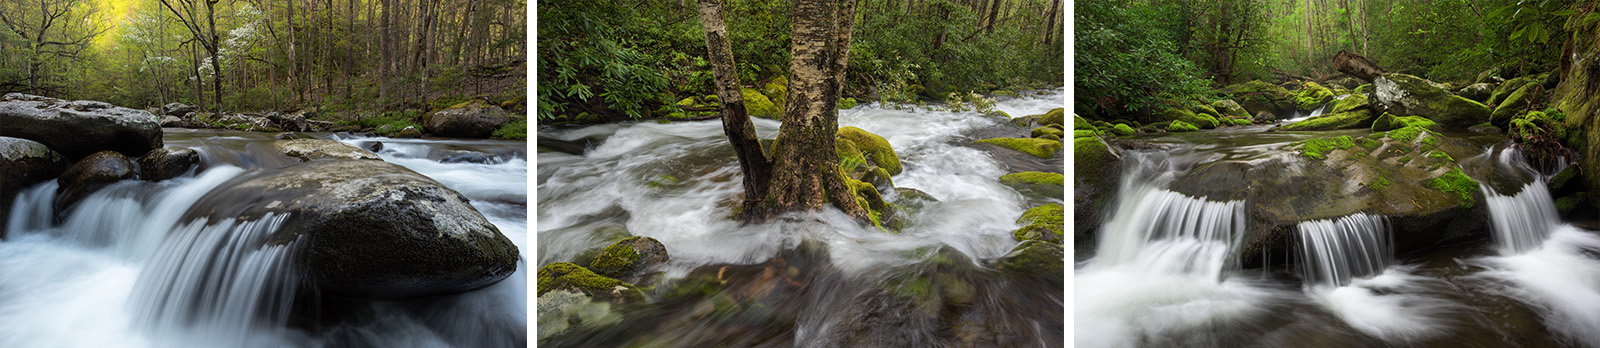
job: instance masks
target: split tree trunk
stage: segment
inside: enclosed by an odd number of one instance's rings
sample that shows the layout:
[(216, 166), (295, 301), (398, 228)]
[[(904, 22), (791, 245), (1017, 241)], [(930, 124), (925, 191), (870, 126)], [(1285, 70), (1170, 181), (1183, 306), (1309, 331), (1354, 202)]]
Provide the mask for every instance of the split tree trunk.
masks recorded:
[(720, 102), (722, 106), (720, 113), (724, 132), (735, 149), (743, 173), (744, 203), (745, 211), (750, 211), (749, 207), (756, 205), (765, 194), (771, 174), (771, 163), (763, 151), (751, 120), (748, 116), (742, 97), (741, 88), (734, 70), (735, 64), (721, 11), (721, 0), (698, 0), (701, 26), (705, 35), (708, 53), (708, 60), (711, 65)]

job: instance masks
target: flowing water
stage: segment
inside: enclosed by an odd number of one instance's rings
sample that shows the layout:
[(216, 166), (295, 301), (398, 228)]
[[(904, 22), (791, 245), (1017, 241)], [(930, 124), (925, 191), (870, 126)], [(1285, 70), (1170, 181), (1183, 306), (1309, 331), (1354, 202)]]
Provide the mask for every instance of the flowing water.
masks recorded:
[[(158, 347), (189, 346), (268, 347), (377, 347), (382, 346), (493, 347), (522, 346), (526, 340), (526, 264), (505, 280), (487, 288), (461, 294), (409, 301), (330, 301), (322, 303), (321, 318), (294, 314), (298, 308), (318, 311), (317, 297), (296, 285), (304, 272), (292, 263), (298, 240), (273, 245), (263, 241), (289, 216), (269, 215), (253, 221), (179, 221), (199, 198), (227, 180), (252, 171), (286, 166), (294, 163), (266, 152), (273, 134), (167, 129), (167, 147), (195, 148), (201, 153), (202, 165), (180, 177), (159, 182), (124, 180), (100, 189), (77, 204), (57, 223), (50, 208), (57, 185), (53, 179), (19, 193), (14, 202), (6, 240), (0, 242), (0, 347)], [(383, 158), (433, 178), (461, 193), (526, 254), (526, 163), (523, 142), (369, 139), (316, 134), (358, 144), (380, 141), (396, 145), (379, 153)], [(496, 154), (494, 164), (442, 163), (413, 155), (430, 149), (469, 149)]]
[[(1020, 346), (1062, 342), (1060, 285), (1015, 279), (986, 265), (1019, 244), (1010, 237), (1020, 213), (1035, 205), (1061, 202), (1059, 197), (1026, 196), (998, 182), (998, 176), (1030, 167), (1061, 168), (1060, 162), (998, 157), (971, 144), (974, 139), (1001, 128), (1024, 135), (1028, 132), (974, 112), (948, 112), (914, 108), (900, 109), (873, 104), (840, 111), (839, 126), (855, 126), (884, 137), (898, 153), (905, 171), (893, 177), (894, 187), (919, 189), (938, 201), (926, 203), (898, 235), (859, 225), (832, 208), (820, 213), (797, 215), (780, 222), (742, 226), (731, 218), (742, 196), (738, 164), (718, 122), (641, 123), (541, 130), (537, 205), (539, 265), (590, 258), (600, 248), (629, 235), (648, 236), (660, 241), (671, 255), (656, 289), (646, 291), (657, 300), (647, 307), (588, 313), (586, 323), (540, 322), (542, 346), (601, 346), (651, 342), (684, 346), (814, 346), (863, 345), (914, 346), (964, 340), (1011, 342)], [(1064, 104), (1060, 90), (998, 103), (996, 109), (1017, 117), (1040, 114)], [(720, 292), (684, 297), (674, 295), (680, 284), (708, 278), (725, 284)], [(755, 118), (755, 129), (762, 138), (775, 138), (780, 122)]]
[(1479, 213), (1466, 216), (1484, 219), (1482, 238), (1396, 255), (1395, 234), (1407, 232), (1386, 217), (1363, 212), (1331, 219), (1303, 221), (1293, 228), (1287, 267), (1243, 268), (1240, 239), (1251, 227), (1242, 201), (1221, 201), (1185, 195), (1169, 189), (1175, 179), (1207, 163), (1220, 160), (1257, 161), (1299, 160), (1278, 148), (1309, 136), (1325, 137), (1344, 133), (1261, 133), (1266, 127), (1231, 129), (1161, 136), (1142, 136), (1135, 140), (1169, 150), (1123, 150), (1123, 175), (1115, 201), (1108, 207), (1093, 256), (1075, 265), (1075, 341), (1078, 346), (1096, 347), (1385, 346), (1600, 346), (1600, 233), (1560, 222), (1540, 174), (1521, 164), (1515, 152), (1493, 144), (1484, 156), (1463, 161), (1464, 165), (1486, 165), (1518, 173), (1495, 176), (1534, 178), (1514, 195), (1501, 195), (1485, 184)]

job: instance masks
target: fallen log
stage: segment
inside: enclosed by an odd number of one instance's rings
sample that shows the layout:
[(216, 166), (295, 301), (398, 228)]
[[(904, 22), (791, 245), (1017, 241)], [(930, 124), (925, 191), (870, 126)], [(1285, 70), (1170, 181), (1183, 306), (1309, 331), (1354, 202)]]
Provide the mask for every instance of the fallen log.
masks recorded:
[(1362, 56), (1346, 51), (1341, 50), (1335, 56), (1333, 62), (1334, 69), (1367, 82), (1371, 82), (1379, 76), (1385, 73), (1385, 71), (1369, 60)]

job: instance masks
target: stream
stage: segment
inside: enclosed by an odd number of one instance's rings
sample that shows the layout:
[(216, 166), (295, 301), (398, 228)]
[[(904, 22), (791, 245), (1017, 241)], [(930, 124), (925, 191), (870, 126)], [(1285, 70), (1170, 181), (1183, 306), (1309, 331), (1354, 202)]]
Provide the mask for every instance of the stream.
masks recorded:
[[(537, 221), (538, 265), (592, 258), (598, 249), (629, 235), (653, 237), (664, 245), (671, 257), (654, 283), (640, 285), (655, 300), (646, 305), (590, 313), (584, 321), (540, 318), (540, 344), (557, 347), (663, 344), (667, 346), (928, 346), (962, 342), (994, 342), (1022, 346), (1055, 346), (1063, 342), (1061, 285), (1018, 277), (993, 269), (992, 262), (1019, 244), (1010, 236), (1022, 211), (1044, 203), (1062, 203), (1059, 197), (1028, 197), (997, 181), (1001, 175), (1047, 165), (1035, 160), (1000, 158), (971, 144), (997, 129), (1027, 133), (976, 112), (952, 112), (866, 104), (839, 112), (839, 127), (856, 126), (886, 138), (904, 163), (904, 172), (893, 177), (894, 187), (919, 189), (935, 199), (910, 218), (898, 235), (859, 224), (832, 207), (816, 214), (796, 214), (776, 222), (742, 226), (731, 217), (742, 198), (741, 173), (719, 121), (617, 124), (540, 130)], [(995, 109), (1016, 117), (1041, 114), (1064, 105), (1062, 89), (999, 102)], [(775, 137), (781, 122), (754, 118), (756, 131), (764, 140)], [(705, 281), (724, 285), (699, 290)]]
[(1587, 230), (1559, 220), (1544, 175), (1518, 163), (1516, 150), (1504, 147), (1504, 137), (1466, 134), (1450, 134), (1484, 149), (1482, 155), (1462, 160), (1463, 165), (1493, 165), (1497, 160), (1535, 179), (1513, 194), (1499, 194), (1481, 177), (1482, 215), (1464, 217), (1487, 221), (1474, 237), (1403, 253), (1395, 251), (1396, 235), (1408, 232), (1385, 216), (1360, 212), (1335, 218), (1301, 221), (1293, 228), (1287, 264), (1247, 268), (1241, 265), (1245, 235), (1251, 228), (1245, 200), (1210, 200), (1174, 192), (1173, 181), (1203, 164), (1224, 160), (1259, 163), (1308, 161), (1280, 148), (1298, 140), (1345, 135), (1359, 137), (1371, 133), (1364, 130), (1317, 132), (1266, 132), (1270, 124), (1175, 134), (1139, 135), (1114, 141), (1142, 143), (1161, 150), (1124, 150), (1119, 190), (1089, 255), (1080, 250), (1075, 268), (1075, 344), (1080, 347), (1265, 347), (1298, 346), (1600, 347), (1600, 231)]
[[(339, 134), (307, 133), (359, 146), (382, 141), (381, 159), (419, 172), (465, 195), (478, 210), (521, 250), (522, 261), (513, 275), (489, 287), (460, 294), (396, 301), (321, 300), (320, 318), (291, 315), (298, 309), (317, 306), (314, 297), (294, 286), (305, 276), (288, 267), (298, 241), (246, 250), (277, 229), (286, 216), (269, 215), (251, 222), (217, 221), (213, 223), (178, 221), (202, 196), (228, 180), (252, 172), (295, 164), (282, 155), (268, 153), (275, 134), (166, 128), (164, 139), (167, 147), (197, 149), (202, 164), (179, 177), (158, 182), (125, 179), (94, 192), (56, 222), (50, 208), (57, 184), (53, 179), (22, 191), (13, 203), (7, 238), (0, 243), (0, 310), (0, 347), (391, 347), (521, 347), (526, 343), (528, 254), (526, 213), (527, 177), (526, 142), (514, 141), (363, 138)], [(430, 160), (430, 152), (467, 149), (494, 155), (487, 164)]]

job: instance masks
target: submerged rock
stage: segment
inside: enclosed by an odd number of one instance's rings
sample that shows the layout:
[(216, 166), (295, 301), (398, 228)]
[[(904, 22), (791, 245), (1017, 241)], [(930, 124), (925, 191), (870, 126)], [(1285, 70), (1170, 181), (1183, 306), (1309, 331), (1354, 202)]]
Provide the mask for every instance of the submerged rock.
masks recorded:
[(623, 299), (634, 298), (640, 295), (634, 285), (612, 278), (599, 275), (586, 268), (567, 262), (559, 262), (543, 266), (537, 272), (536, 290), (538, 295), (543, 295), (549, 292), (566, 290), (578, 292), (590, 296), (609, 299)]
[(511, 120), (510, 116), (500, 107), (488, 104), (482, 100), (474, 100), (454, 105), (444, 109), (433, 112), (423, 117), (422, 122), (425, 129), (430, 133), (441, 136), (453, 137), (488, 138), (498, 128)]
[(1430, 81), (1409, 75), (1394, 73), (1385, 74), (1374, 81), (1375, 89), (1373, 93), (1374, 105), (1379, 111), (1402, 116), (1421, 116), (1432, 120), (1449, 129), (1464, 129), (1489, 120), (1491, 111), (1483, 104), (1450, 93)]
[(493, 164), (500, 163), (497, 157), (493, 154), (481, 151), (471, 150), (437, 150), (429, 153), (428, 158), (441, 163), (462, 163)]
[(1062, 145), (1061, 141), (1036, 138), (993, 138), (975, 141), (977, 143), (994, 145), (1027, 153), (1040, 158), (1053, 158), (1057, 152), (1061, 150)]
[(147, 153), (139, 160), (140, 168), (140, 179), (151, 181), (159, 181), (169, 179), (183, 174), (200, 161), (199, 153), (193, 149), (183, 148), (158, 148)]
[(286, 243), (302, 237), (296, 262), (309, 271), (309, 278), (323, 294), (368, 299), (402, 299), (457, 293), (487, 287), (507, 277), (517, 268), (518, 248), (469, 204), (467, 197), (407, 168), (381, 161), (351, 160), (316, 160), (285, 168), (246, 174), (224, 183), (201, 198), (184, 216), (183, 222), (204, 218), (214, 221), (231, 218), (249, 222), (270, 213), (289, 216), (269, 243)]
[(95, 153), (73, 164), (64, 171), (58, 180), (59, 184), (53, 206), (55, 213), (59, 216), (64, 216), (70, 207), (100, 188), (118, 181), (134, 177), (133, 165), (127, 158), (120, 153), (108, 150)]
[(302, 162), (321, 159), (382, 160), (379, 156), (374, 153), (337, 141), (326, 139), (294, 139), (273, 141), (273, 145), (282, 153), (290, 157), (298, 159)]
[(114, 106), (108, 103), (93, 101), (72, 101), (15, 93), (0, 97), (0, 129), (0, 136), (6, 136), (27, 139), (42, 143), (70, 159), (79, 159), (103, 150), (113, 150), (129, 156), (140, 155), (152, 149), (162, 147), (162, 131), (158, 117), (146, 111)]
[(589, 268), (598, 274), (620, 279), (631, 279), (635, 281), (641, 276), (655, 268), (665, 264), (670, 258), (666, 249), (661, 243), (653, 238), (640, 236), (634, 236), (619, 241), (604, 249), (590, 264)]

